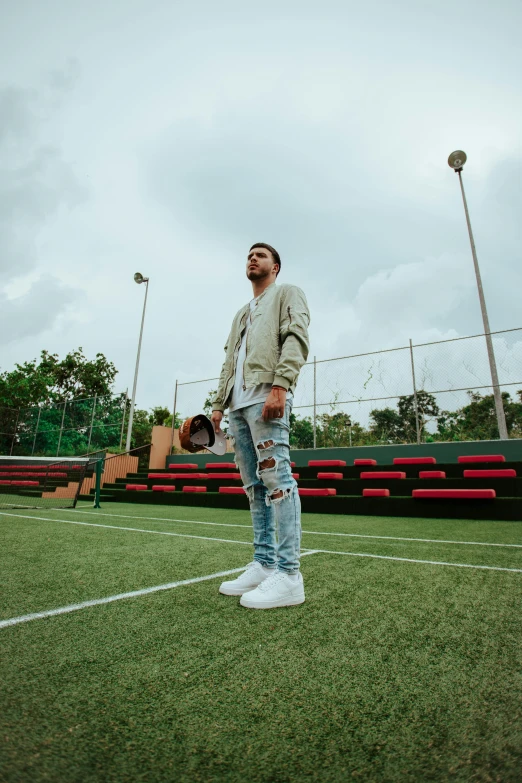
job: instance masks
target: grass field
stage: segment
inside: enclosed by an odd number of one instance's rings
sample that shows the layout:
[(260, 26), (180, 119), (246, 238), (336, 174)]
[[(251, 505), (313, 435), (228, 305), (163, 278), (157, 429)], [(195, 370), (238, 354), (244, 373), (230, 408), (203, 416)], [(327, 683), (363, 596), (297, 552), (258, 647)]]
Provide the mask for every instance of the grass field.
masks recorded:
[(80, 503), (75, 511), (2, 511), (0, 642), (2, 654), (0, 736), (2, 781), (116, 782), (125, 781), (284, 783), (288, 781), (522, 781), (522, 637), (520, 614), (522, 591), (522, 522), (486, 522), (307, 515), (303, 516), (303, 571), (307, 600), (302, 606), (268, 611), (250, 611), (217, 592), (222, 573), (243, 567), (252, 558), (250, 514), (240, 511), (107, 504), (100, 512)]

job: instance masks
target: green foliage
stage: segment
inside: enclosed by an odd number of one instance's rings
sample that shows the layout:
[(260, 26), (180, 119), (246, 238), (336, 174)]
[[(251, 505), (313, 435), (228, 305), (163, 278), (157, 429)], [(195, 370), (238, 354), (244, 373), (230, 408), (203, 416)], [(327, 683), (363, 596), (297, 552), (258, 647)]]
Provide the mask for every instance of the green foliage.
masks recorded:
[(294, 413), (290, 413), (290, 447), (300, 449), (313, 448), (313, 423), (310, 417), (298, 418)]
[(94, 360), (87, 360), (81, 347), (69, 353), (60, 361), (57, 354), (51, 354), (45, 350), (41, 352), (40, 359), (15, 365), (15, 370), (0, 372), (0, 407), (17, 408), (56, 403), (79, 398), (110, 395), (117, 372), (115, 365), (99, 352)]
[[(365, 428), (341, 411), (318, 415), (316, 421), (316, 447), (341, 447), (378, 444), (415, 443), (417, 439), (414, 395), (400, 397), (396, 408), (389, 407), (371, 410), (369, 427)], [(441, 411), (434, 396), (420, 389), (417, 393), (417, 401), (421, 442), (480, 440), (498, 439), (498, 429), (493, 395), (482, 396), (475, 392), (468, 392), (470, 402), (456, 411)], [(313, 421), (311, 417), (300, 418), (292, 413), (290, 420), (290, 445), (294, 448), (313, 448)], [(519, 401), (513, 401), (508, 392), (502, 394), (509, 437), (522, 437), (522, 389), (516, 393)], [(430, 420), (436, 424), (436, 432), (428, 432), (427, 425)]]
[[(478, 440), (495, 439), (499, 438), (494, 398), (493, 394), (482, 396), (478, 392), (468, 391), (469, 403), (455, 412), (447, 411), (442, 411), (437, 418), (437, 430), (441, 440)], [(509, 392), (502, 392), (502, 397), (508, 433), (509, 437), (522, 437), (522, 393), (520, 389), (517, 393), (520, 402), (513, 401)]]

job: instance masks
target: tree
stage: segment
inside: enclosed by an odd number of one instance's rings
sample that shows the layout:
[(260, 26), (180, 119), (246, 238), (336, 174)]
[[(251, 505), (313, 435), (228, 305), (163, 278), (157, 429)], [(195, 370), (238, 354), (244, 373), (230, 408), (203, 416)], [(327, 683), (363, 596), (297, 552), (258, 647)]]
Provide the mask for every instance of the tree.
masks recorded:
[[(497, 439), (499, 435), (494, 398), (493, 394), (481, 396), (478, 392), (468, 391), (469, 403), (455, 412), (442, 411), (437, 420), (439, 436), (447, 440), (482, 440)], [(517, 393), (520, 402), (513, 401), (508, 392), (502, 392), (502, 397), (508, 433), (509, 437), (519, 437), (522, 433), (522, 393), (520, 389)]]
[[(400, 398), (398, 404), (398, 413), (401, 420), (401, 431), (402, 439), (406, 442), (414, 442), (417, 438), (415, 407), (415, 395), (408, 395)], [(420, 389), (417, 393), (417, 406), (420, 434), (421, 438), (425, 437), (426, 433), (425, 426), (428, 418), (435, 418), (439, 415), (440, 411), (435, 398), (432, 394), (428, 393)]]
[[(397, 407), (398, 411), (391, 408), (373, 409), (370, 414), (370, 430), (381, 442), (394, 443), (411, 443), (416, 441), (417, 437), (415, 395), (408, 395), (399, 398)], [(435, 396), (420, 389), (417, 393), (417, 409), (421, 439), (426, 437), (426, 423), (429, 417), (436, 418), (440, 412)]]
[(43, 350), (39, 359), (15, 365), (15, 370), (0, 372), (0, 407), (21, 408), (37, 405), (59, 403), (76, 398), (110, 395), (117, 372), (115, 365), (99, 352), (94, 360), (87, 360), (81, 347), (69, 353), (60, 361), (58, 355)]
[(370, 431), (378, 441), (386, 443), (393, 443), (402, 441), (402, 423), (401, 418), (397, 411), (391, 408), (385, 408), (381, 409), (375, 409), (370, 412)]
[(172, 417), (170, 412), (168, 408), (160, 406), (157, 406), (151, 409), (150, 419), (152, 426), (166, 426), (166, 421), (170, 418), (172, 423)]
[(313, 448), (313, 425), (312, 421), (309, 417), (299, 418), (293, 413), (291, 413), (289, 422), (290, 428), (289, 438), (290, 446), (298, 449), (309, 448)]

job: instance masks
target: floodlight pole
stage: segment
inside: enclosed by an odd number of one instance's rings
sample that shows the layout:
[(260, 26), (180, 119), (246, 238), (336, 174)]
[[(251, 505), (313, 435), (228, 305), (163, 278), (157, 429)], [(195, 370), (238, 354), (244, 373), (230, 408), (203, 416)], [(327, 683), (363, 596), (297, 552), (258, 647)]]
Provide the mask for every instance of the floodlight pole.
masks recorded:
[(147, 299), (149, 278), (145, 278), (140, 275), (138, 280), (137, 274), (134, 279), (138, 283), (145, 283), (146, 287), (139, 338), (137, 355), (134, 379), (132, 395), (130, 408), (126, 442), (126, 451), (130, 450), (135, 401), (140, 357), (143, 331)]
[(462, 178), (462, 166), (454, 170), (458, 175), (462, 196), (472, 253), (477, 284), (486, 342), (490, 368), (496, 412), (499, 434), (499, 439), (508, 439), (508, 434), (502, 397), (500, 389), (491, 333), (477, 256)]

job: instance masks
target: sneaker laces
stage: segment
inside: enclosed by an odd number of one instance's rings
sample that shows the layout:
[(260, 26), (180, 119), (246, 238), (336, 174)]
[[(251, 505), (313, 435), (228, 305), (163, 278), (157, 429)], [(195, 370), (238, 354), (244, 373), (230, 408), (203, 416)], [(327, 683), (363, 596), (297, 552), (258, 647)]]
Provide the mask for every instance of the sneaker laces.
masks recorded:
[(271, 589), (273, 586), (285, 578), (285, 574), (281, 571), (277, 571), (276, 573), (268, 577), (259, 585), (257, 589), (264, 591)]

